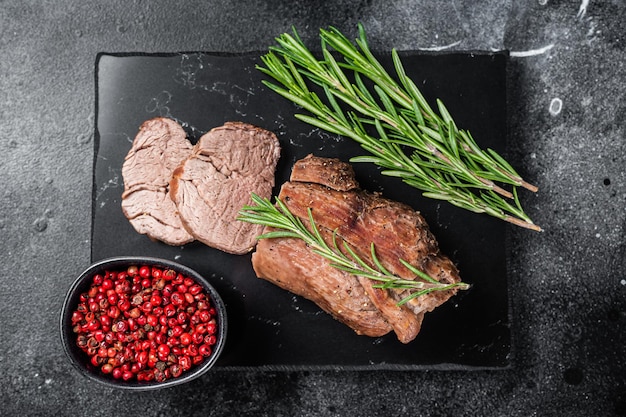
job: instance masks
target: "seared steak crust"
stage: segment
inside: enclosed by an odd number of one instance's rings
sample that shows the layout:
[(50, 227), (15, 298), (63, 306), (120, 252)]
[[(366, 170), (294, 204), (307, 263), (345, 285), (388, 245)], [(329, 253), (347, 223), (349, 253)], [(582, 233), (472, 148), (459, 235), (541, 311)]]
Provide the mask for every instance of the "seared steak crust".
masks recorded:
[(182, 245), (195, 240), (183, 226), (169, 194), (169, 182), (174, 169), (191, 154), (192, 146), (181, 126), (173, 120), (159, 117), (147, 121), (142, 124), (125, 159), (122, 168), (124, 191), (122, 195), (122, 211), (138, 233), (145, 234), (152, 239), (172, 245)]
[(302, 240), (293, 238), (282, 238), (280, 239), (263, 239), (258, 242), (256, 251), (252, 256), (254, 269), (258, 277), (265, 278), (282, 288), (304, 297), (314, 302), (321, 308), (336, 319), (354, 329), (357, 333), (373, 337), (381, 336), (388, 333), (391, 328), (380, 312), (371, 301), (356, 277), (333, 267), (320, 255), (313, 253)]
[(236, 220), (239, 211), (245, 204), (251, 204), (251, 192), (267, 199), (271, 196), (276, 165), (280, 155), (280, 147), (278, 139), (272, 132), (241, 122), (229, 122), (224, 125), (213, 129), (201, 137), (193, 149), (192, 153), (174, 172), (170, 183), (171, 197), (177, 208), (184, 226), (195, 238), (209, 246), (234, 254), (242, 254), (250, 251), (256, 243), (256, 239), (263, 227)]
[[(460, 281), (458, 271), (450, 259), (440, 253), (438, 245), (425, 220), (420, 214), (407, 205), (383, 198), (379, 195), (355, 188), (354, 174), (346, 175), (350, 171), (341, 160), (310, 157), (303, 159), (307, 165), (317, 167), (312, 173), (293, 172), (291, 180), (283, 185), (279, 197), (293, 214), (308, 222), (308, 210), (311, 209), (316, 225), (328, 235), (334, 231), (337, 237), (348, 243), (362, 259), (371, 261), (371, 244), (374, 244), (377, 257), (384, 267), (393, 273), (406, 279), (416, 278), (399, 260), (402, 259), (440, 281), (451, 283)], [(407, 343), (414, 339), (419, 332), (424, 313), (430, 311), (450, 298), (456, 291), (435, 292), (419, 297), (399, 307), (396, 303), (407, 294), (374, 288), (370, 279), (359, 277), (357, 279), (368, 298), (402, 343)], [(300, 268), (281, 272), (280, 286), (315, 301), (317, 288), (312, 288), (311, 282), (321, 279), (318, 263), (329, 264), (325, 259), (308, 257), (298, 252)], [(275, 272), (261, 267), (269, 256), (276, 258), (280, 255), (269, 253), (269, 248), (280, 243), (260, 244), (252, 259), (258, 276), (273, 282), (277, 280)], [(367, 334), (361, 328), (364, 323), (353, 316), (355, 311), (341, 301), (326, 304), (332, 306), (330, 313), (344, 323), (358, 323), (350, 326), (359, 333)], [(288, 269), (289, 245), (296, 244), (290, 241), (281, 255), (283, 259), (272, 261), (277, 265), (284, 265)], [(335, 172), (320, 174), (314, 173), (320, 166)], [(335, 280), (347, 280), (345, 275), (335, 275)], [(327, 181), (329, 177), (345, 179), (338, 181)], [(333, 282), (334, 287), (343, 285)], [(289, 239), (271, 239), (277, 241)]]
[(319, 158), (310, 154), (304, 158), (295, 162), (290, 177), (290, 181), (295, 182), (314, 183), (324, 185), (335, 190), (342, 191), (346, 191), (359, 188), (359, 185), (355, 178), (355, 174), (352, 166), (337, 159), (325, 158)]

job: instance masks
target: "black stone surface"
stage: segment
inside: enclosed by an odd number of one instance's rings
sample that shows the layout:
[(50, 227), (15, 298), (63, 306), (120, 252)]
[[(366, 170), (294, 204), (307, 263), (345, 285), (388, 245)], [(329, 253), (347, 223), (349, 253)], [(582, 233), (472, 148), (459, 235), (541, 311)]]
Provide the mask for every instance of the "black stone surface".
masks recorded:
[[(382, 416), (395, 415), (428, 416), (626, 416), (626, 176), (624, 31), (626, 5), (622, 2), (528, 0), (518, 1), (357, 1), (309, 2), (246, 0), (238, 2), (67, 1), (47, 2), (6, 0), (0, 3), (0, 111), (2, 171), (6, 176), (0, 196), (0, 279), (0, 394), (3, 415), (127, 415)], [(217, 371), (187, 385), (156, 393), (129, 394), (97, 387), (75, 373), (63, 354), (57, 328), (61, 303), (71, 280), (89, 264), (95, 108), (94, 63), (98, 52), (168, 52), (191, 51), (240, 52), (264, 50), (277, 35), (296, 25), (305, 41), (314, 43), (319, 26), (334, 25), (346, 33), (355, 33), (356, 22), (363, 21), (375, 50), (511, 51), (507, 68), (508, 160), (541, 189), (536, 195), (524, 194), (523, 201), (533, 219), (546, 230), (542, 234), (508, 227), (511, 256), (508, 264), (513, 350), (509, 369), (493, 371)]]
[[(472, 288), (426, 316), (418, 339), (408, 344), (399, 343), (393, 332), (381, 338), (360, 337), (306, 300), (256, 278), (249, 255), (230, 255), (197, 242), (180, 247), (169, 246), (136, 233), (121, 211), (122, 180), (121, 168), (139, 126), (145, 120), (159, 116), (173, 118), (183, 125), (194, 143), (205, 132), (230, 120), (248, 122), (275, 132), (281, 144), (281, 157), (277, 169), (274, 196), (290, 175), (293, 163), (309, 154), (339, 158), (345, 161), (364, 152), (356, 142), (327, 133), (295, 119), (296, 106), (266, 88), (260, 81), (267, 78), (254, 67), (261, 63), (259, 52), (233, 56), (199, 53), (136, 55), (99, 55), (96, 64), (97, 83), (95, 148), (96, 152), (93, 198), (92, 260), (129, 255), (157, 256), (183, 263), (207, 277), (226, 298), (230, 320), (228, 345), (218, 365), (226, 367), (277, 370), (438, 369), (479, 369), (505, 367), (510, 364), (511, 342), (510, 337), (504, 223), (422, 197), (418, 191), (392, 177), (384, 177), (373, 164), (356, 164), (355, 171), (361, 187), (412, 206), (424, 215), (440, 243), (443, 252), (450, 255)], [(409, 77), (420, 82), (420, 89), (429, 98), (440, 97), (459, 124), (481, 139), (482, 147), (506, 151), (506, 54), (404, 53), (403, 64)], [(389, 53), (378, 58), (390, 70), (394, 70)]]

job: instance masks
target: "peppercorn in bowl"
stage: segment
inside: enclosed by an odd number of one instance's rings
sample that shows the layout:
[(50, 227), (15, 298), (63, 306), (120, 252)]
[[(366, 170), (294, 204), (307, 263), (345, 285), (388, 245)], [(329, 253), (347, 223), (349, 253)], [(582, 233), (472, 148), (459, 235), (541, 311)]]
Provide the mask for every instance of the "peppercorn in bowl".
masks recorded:
[(224, 347), (227, 328), (227, 316), (223, 301), (212, 285), (198, 273), (185, 266), (169, 260), (145, 257), (118, 257), (100, 261), (92, 265), (77, 278), (71, 286), (64, 301), (60, 321), (61, 338), (66, 353), (73, 365), (85, 376), (100, 383), (113, 387), (132, 390), (146, 390), (163, 388), (191, 381), (207, 372), (216, 362)]

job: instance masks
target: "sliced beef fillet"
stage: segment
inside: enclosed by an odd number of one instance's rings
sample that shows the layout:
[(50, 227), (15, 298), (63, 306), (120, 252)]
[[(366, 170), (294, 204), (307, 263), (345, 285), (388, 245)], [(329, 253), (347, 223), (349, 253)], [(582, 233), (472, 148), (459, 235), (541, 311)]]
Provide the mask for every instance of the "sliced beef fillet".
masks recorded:
[(242, 254), (251, 251), (256, 243), (256, 237), (262, 232), (262, 227), (237, 220), (238, 211), (245, 205), (251, 204), (251, 192), (268, 199), (271, 195), (274, 183), (276, 165), (280, 156), (280, 146), (277, 137), (271, 132), (248, 124), (237, 122), (229, 122), (224, 125), (213, 129), (201, 137), (193, 149), (192, 153), (174, 172), (170, 183), (171, 197), (177, 208), (184, 226), (195, 238), (209, 246), (234, 254)]
[[(362, 259), (371, 262), (371, 244), (374, 244), (377, 257), (383, 266), (394, 274), (406, 279), (417, 279), (399, 260), (404, 260), (441, 282), (452, 283), (460, 281), (458, 270), (448, 257), (440, 253), (438, 245), (425, 220), (420, 214), (407, 205), (386, 199), (377, 194), (360, 190), (349, 165), (338, 160), (309, 156), (295, 163), (290, 180), (281, 187), (279, 197), (293, 214), (308, 222), (308, 210), (312, 209), (312, 215), (317, 227), (327, 235), (334, 233), (339, 240), (344, 240)], [(327, 261), (318, 257), (290, 254), (288, 247), (295, 245), (294, 239), (278, 238), (271, 241), (292, 241), (285, 243), (270, 243), (260, 242), (252, 258), (253, 264), (258, 276), (275, 283), (278, 275), (274, 270), (281, 267), (290, 268), (289, 256), (298, 256), (299, 268), (280, 272), (280, 286), (314, 301), (320, 295), (309, 295), (321, 291), (309, 283), (321, 279), (318, 263)], [(367, 278), (357, 277), (362, 289), (401, 342), (408, 343), (418, 335), (425, 312), (431, 311), (451, 297), (456, 291), (439, 291), (421, 296), (401, 306), (396, 305), (407, 293), (373, 288), (373, 282)], [(358, 312), (341, 300), (336, 300), (323, 308), (344, 323), (359, 322)], [(284, 244), (286, 248), (277, 255), (271, 247)], [(358, 326), (349, 325), (359, 333), (363, 333)], [(345, 275), (337, 275), (336, 280), (347, 279)]]
[(160, 117), (148, 120), (142, 124), (125, 159), (122, 168), (124, 191), (122, 195), (122, 211), (138, 233), (145, 234), (152, 239), (172, 245), (183, 245), (194, 240), (193, 236), (183, 227), (175, 205), (169, 196), (169, 184), (173, 171), (191, 154), (192, 146), (186, 137), (186, 133), (180, 125), (172, 120)]

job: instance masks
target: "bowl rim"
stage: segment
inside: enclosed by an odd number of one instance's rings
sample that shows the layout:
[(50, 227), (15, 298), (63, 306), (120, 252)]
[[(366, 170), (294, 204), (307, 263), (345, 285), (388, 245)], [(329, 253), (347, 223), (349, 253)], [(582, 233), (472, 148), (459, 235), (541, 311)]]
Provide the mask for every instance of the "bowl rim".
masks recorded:
[[(143, 391), (159, 389), (175, 386), (197, 379), (215, 365), (225, 346), (227, 333), (227, 311), (221, 296), (209, 281), (192, 268), (168, 259), (146, 256), (117, 256), (103, 259), (93, 263), (77, 276), (67, 290), (62, 306), (59, 319), (61, 342), (66, 355), (72, 364), (81, 374), (89, 379), (109, 387), (126, 390)], [(103, 271), (108, 267), (112, 269), (126, 264), (145, 264), (169, 267), (193, 279), (202, 286), (209, 296), (212, 304), (216, 308), (218, 319), (218, 338), (211, 355), (201, 364), (177, 378), (171, 378), (162, 382), (142, 382), (117, 380), (91, 371), (86, 364), (81, 362), (70, 346), (73, 333), (70, 325), (71, 315), (81, 293), (77, 290), (82, 286), (89, 286), (84, 283), (99, 271)]]

